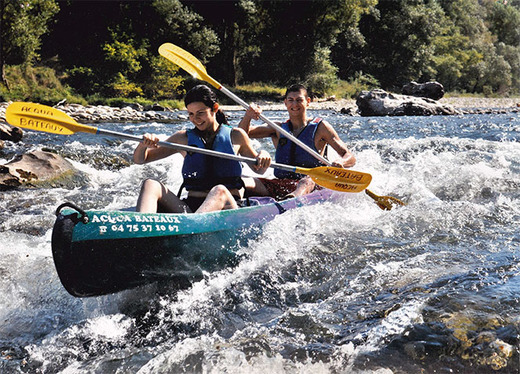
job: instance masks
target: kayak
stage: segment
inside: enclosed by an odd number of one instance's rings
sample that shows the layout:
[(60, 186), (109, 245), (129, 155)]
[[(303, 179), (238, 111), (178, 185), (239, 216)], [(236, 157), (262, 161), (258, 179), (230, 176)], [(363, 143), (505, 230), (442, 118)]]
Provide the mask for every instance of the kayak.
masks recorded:
[(144, 213), (129, 211), (83, 210), (71, 203), (63, 203), (56, 211), (57, 218), (52, 231), (52, 254), (59, 279), (66, 290), (75, 297), (87, 297), (104, 295), (159, 281), (167, 281), (169, 286), (178, 289), (187, 288), (194, 282), (202, 279), (204, 272), (210, 272), (232, 266), (238, 262), (237, 249), (241, 242), (257, 235), (262, 225), (289, 210), (326, 201), (336, 201), (346, 194), (326, 189), (322, 189), (300, 197), (279, 201), (269, 197), (251, 197), (249, 206), (231, 210), (225, 210), (198, 214)]

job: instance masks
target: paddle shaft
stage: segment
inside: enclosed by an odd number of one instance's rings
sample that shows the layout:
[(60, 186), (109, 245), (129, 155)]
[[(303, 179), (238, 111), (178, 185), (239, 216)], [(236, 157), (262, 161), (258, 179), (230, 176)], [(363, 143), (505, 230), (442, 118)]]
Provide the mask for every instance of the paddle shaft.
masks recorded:
[[(266, 117), (262, 114), (260, 114), (260, 119), (270, 126), (278, 131), (311, 154), (313, 156), (325, 164), (331, 167), (331, 163), (324, 157), (315, 151), (307, 145), (287, 131)], [(217, 88), (229, 97), (234, 100), (247, 110), (250, 106), (247, 103), (225, 87), (220, 85)]]
[[(257, 159), (231, 154), (225, 153), (208, 149), (189, 146), (187, 145), (180, 144), (163, 141), (159, 141), (157, 144), (161, 146), (189, 152), (199, 153), (203, 154), (247, 163), (253, 165), (257, 163)], [(97, 128), (96, 134), (111, 136), (133, 141), (141, 142), (144, 138), (128, 134)], [(293, 172), (296, 172), (297, 167), (293, 167), (293, 166), (275, 163), (271, 163), (270, 167)]]
[[(330, 161), (301, 141), (292, 134), (273, 122), (262, 114), (259, 115), (260, 119), (273, 128), (277, 130), (302, 148), (311, 155), (328, 166), (333, 165)], [(392, 207), (392, 201), (400, 205), (406, 205), (402, 201), (396, 198), (388, 196), (379, 196), (367, 189), (365, 189), (366, 194), (370, 197), (383, 209), (390, 210)], [(249, 106), (246, 102), (225, 87), (221, 85), (213, 79), (210, 83), (247, 110)]]
[[(11, 125), (29, 129), (63, 135), (69, 135), (80, 132), (110, 136), (138, 142), (143, 141), (143, 137), (102, 129), (92, 126), (77, 123), (75, 120), (62, 111), (41, 104), (14, 102), (7, 107), (5, 115), (6, 119)], [(310, 176), (316, 183), (324, 187), (345, 192), (359, 192), (366, 188), (371, 180), (370, 174), (352, 171), (347, 172), (339, 168), (322, 166), (312, 169), (273, 163), (271, 167)], [(256, 159), (181, 144), (161, 141), (158, 145), (188, 152), (198, 153), (252, 164), (256, 164)]]
[[(360, 186), (369, 184), (371, 179), (370, 174), (368, 181), (366, 179), (367, 175), (363, 173), (352, 171), (343, 171), (333, 167), (321, 167), (326, 170), (317, 171), (322, 168), (304, 168), (271, 162), (270, 167), (301, 174), (308, 175), (318, 184), (328, 188), (344, 192), (358, 192), (367, 187), (365, 186), (360, 189)], [(243, 162), (253, 165), (257, 163), (256, 159), (217, 151), (180, 144), (163, 141), (156, 143), (160, 146), (191, 152)], [(107, 130), (97, 128), (96, 134), (121, 138), (133, 141), (141, 142), (143, 138), (138, 136)]]

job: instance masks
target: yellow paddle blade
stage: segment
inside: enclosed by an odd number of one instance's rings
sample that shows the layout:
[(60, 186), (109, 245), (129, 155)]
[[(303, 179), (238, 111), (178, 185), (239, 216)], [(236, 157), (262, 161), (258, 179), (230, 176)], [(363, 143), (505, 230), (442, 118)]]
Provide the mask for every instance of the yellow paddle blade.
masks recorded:
[(367, 189), (366, 191), (365, 189), (366, 194), (373, 199), (380, 208), (384, 210), (390, 210), (397, 205), (404, 206), (407, 204), (402, 201), (394, 197), (390, 196), (380, 196)]
[(217, 81), (208, 75), (204, 66), (198, 59), (188, 52), (181, 48), (171, 43), (164, 43), (159, 48), (160, 55), (177, 65), (187, 72), (195, 78), (205, 81), (209, 83), (216, 88), (220, 90), (222, 86)]
[(181, 58), (187, 61), (191, 65), (197, 68), (201, 71), (205, 73), (207, 72), (203, 64), (197, 58), (187, 51), (171, 43), (164, 43), (159, 47), (159, 51), (161, 55), (165, 54), (170, 54)]
[(343, 192), (354, 193), (358, 193), (364, 190), (367, 185), (352, 184), (347, 182), (337, 182), (328, 180), (324, 180), (314, 177), (310, 178), (317, 184), (323, 187), (333, 190)]
[(371, 174), (336, 167), (322, 166), (323, 167), (309, 168), (296, 168), (295, 172), (298, 173), (308, 175), (318, 184), (323, 187), (339, 191), (348, 192), (362, 192), (370, 183), (372, 179)]
[(70, 135), (77, 132), (96, 133), (98, 128), (80, 124), (72, 118), (62, 111), (45, 105), (21, 102), (14, 102), (6, 108), (6, 121), (13, 126), (32, 130), (64, 135)]

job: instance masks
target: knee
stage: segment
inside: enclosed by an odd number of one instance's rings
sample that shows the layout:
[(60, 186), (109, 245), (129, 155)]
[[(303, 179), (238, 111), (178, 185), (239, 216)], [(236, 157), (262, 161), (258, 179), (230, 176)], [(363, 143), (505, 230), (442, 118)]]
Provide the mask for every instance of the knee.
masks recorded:
[(228, 189), (223, 185), (216, 185), (210, 190), (210, 194), (221, 197), (225, 197), (229, 195), (230, 195), (230, 193)]
[(305, 177), (299, 180), (298, 185), (301, 186), (311, 186), (315, 184), (315, 182), (308, 176)]
[(159, 192), (162, 188), (162, 184), (159, 182), (153, 179), (147, 179), (142, 182), (141, 187), (141, 191), (142, 193), (146, 192), (148, 193), (155, 192)]

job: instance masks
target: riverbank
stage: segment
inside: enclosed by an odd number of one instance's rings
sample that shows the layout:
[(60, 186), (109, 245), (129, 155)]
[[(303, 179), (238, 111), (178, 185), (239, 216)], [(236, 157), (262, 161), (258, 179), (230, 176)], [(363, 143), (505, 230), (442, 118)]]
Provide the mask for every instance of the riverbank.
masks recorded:
[[(112, 122), (169, 122), (187, 119), (185, 111), (158, 107), (153, 110), (145, 110), (130, 104), (124, 108), (104, 106), (84, 106), (77, 104), (67, 104), (55, 106), (69, 115), (77, 121), (83, 123)], [(437, 101), (441, 105), (450, 105), (464, 114), (520, 112), (520, 97), (510, 98), (484, 98), (462, 97), (446, 97)], [(329, 98), (329, 99), (313, 101), (310, 105), (310, 110), (332, 110), (347, 115), (357, 115), (358, 108), (354, 99), (339, 99)], [(264, 111), (277, 110), (285, 110), (284, 103), (264, 102), (258, 102)], [(224, 105), (220, 107), (225, 111), (240, 111), (244, 110), (240, 105)], [(0, 119), (5, 120), (5, 111), (9, 103), (4, 101), (0, 106)]]
[(439, 100), (440, 103), (452, 105), (457, 108), (481, 108), (485, 109), (500, 108), (516, 108), (520, 107), (520, 97), (506, 98), (491, 98), (469, 97), (445, 97)]
[[(450, 105), (468, 114), (483, 111), (495, 110), (520, 111), (520, 97), (506, 98), (493, 98), (471, 97), (445, 97), (437, 101), (442, 105)], [(347, 112), (355, 113), (357, 107), (355, 99), (340, 99), (331, 98), (313, 101), (310, 105), (310, 109), (323, 110), (333, 110), (339, 112)], [(262, 102), (257, 102), (265, 110), (285, 110), (284, 103)], [(222, 105), (224, 111), (242, 110), (242, 107), (237, 105)]]

